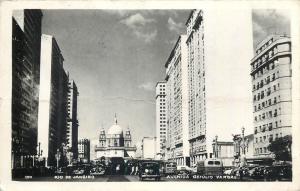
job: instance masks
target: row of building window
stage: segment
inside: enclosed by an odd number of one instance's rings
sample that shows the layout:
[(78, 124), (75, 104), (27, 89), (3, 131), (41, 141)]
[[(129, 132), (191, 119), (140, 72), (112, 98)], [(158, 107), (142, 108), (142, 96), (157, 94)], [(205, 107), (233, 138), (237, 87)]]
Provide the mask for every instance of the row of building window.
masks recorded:
[[(258, 115), (259, 116), (255, 116), (254, 121), (255, 119), (255, 122), (266, 119), (266, 118), (269, 119), (267, 118), (277, 117), (279, 115), (277, 109), (274, 109), (274, 114), (272, 111), (268, 111)], [(281, 109), (280, 107), (279, 110)]]
[[(271, 131), (272, 131), (273, 127), (273, 123), (271, 122), (272, 123), (268, 123), (258, 127), (255, 127), (254, 135), (255, 134), (256, 134), (260, 132), (262, 132), (262, 133), (268, 130)], [(275, 121), (275, 128), (278, 128), (278, 121)], [(281, 121), (280, 122), (281, 124)]]
[(254, 112), (260, 111), (260, 110), (273, 105), (277, 103), (278, 101), (277, 102), (277, 97), (275, 97), (274, 96), (273, 101), (272, 103), (272, 99), (269, 99), (258, 104), (254, 106)]
[[(266, 136), (256, 137), (255, 139), (255, 143), (263, 143), (267, 142), (271, 143), (274, 139), (273, 134), (268, 135), (270, 136)], [(275, 139), (276, 141), (279, 137), (279, 134), (277, 134), (279, 133), (275, 134)], [(282, 137), (282, 133), (280, 133), (280, 137)]]
[(270, 152), (269, 151), (267, 147), (264, 147), (260, 148), (255, 148), (255, 153), (258, 154), (262, 154)]
[(264, 76), (264, 74), (270, 72), (268, 71), (274, 70), (278, 63), (277, 59), (276, 61), (275, 61), (271, 63), (267, 64), (262, 68), (254, 74), (252, 76), (252, 80), (254, 80), (261, 77), (262, 76)]
[(269, 46), (271, 45), (274, 40), (272, 37), (270, 40), (263, 45), (258, 49), (256, 50), (256, 54), (258, 54), (268, 47)]
[(279, 76), (279, 71), (277, 71), (277, 77), (276, 79), (276, 75), (274, 72), (273, 74), (266, 77), (265, 77), (264, 81), (262, 78), (261, 81), (256, 83), (257, 84), (253, 84), (253, 91), (257, 90), (261, 88), (265, 85), (267, 85), (272, 82), (276, 80)]
[(269, 87), (264, 90), (260, 92), (258, 92), (257, 96), (256, 93), (253, 97), (253, 101), (255, 101), (253, 102), (258, 101), (265, 98), (265, 96), (269, 96), (273, 93), (277, 91), (279, 88), (279, 82), (276, 87), (276, 85), (273, 85), (273, 89), (272, 87)]

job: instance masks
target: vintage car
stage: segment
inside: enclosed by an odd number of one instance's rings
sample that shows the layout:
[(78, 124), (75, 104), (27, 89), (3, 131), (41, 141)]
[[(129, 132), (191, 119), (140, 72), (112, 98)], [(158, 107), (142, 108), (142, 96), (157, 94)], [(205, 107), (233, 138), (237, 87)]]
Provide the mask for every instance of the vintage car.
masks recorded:
[(150, 161), (148, 162), (141, 162), (139, 170), (139, 178), (142, 182), (145, 179), (151, 179), (160, 180), (161, 177), (160, 172), (160, 164), (157, 162)]

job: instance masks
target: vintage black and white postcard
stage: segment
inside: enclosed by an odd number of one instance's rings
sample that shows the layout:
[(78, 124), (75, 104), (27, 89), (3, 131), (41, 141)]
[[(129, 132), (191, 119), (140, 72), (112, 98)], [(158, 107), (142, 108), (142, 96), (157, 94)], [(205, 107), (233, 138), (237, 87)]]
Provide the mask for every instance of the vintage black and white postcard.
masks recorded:
[(231, 190), (235, 189), (272, 190), (299, 190), (299, 140), (299, 79), (300, 1), (118, 1), (3, 1), (1, 5), (1, 89), (0, 93), (1, 131), (1, 175), (0, 186), (2, 190), (80, 190), (84, 189), (99, 190), (193, 190), (206, 189)]

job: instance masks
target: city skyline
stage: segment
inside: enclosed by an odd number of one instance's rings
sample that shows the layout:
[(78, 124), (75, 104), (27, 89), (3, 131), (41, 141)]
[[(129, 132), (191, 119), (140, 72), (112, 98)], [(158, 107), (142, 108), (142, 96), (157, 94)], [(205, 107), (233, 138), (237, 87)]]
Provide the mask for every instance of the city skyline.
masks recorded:
[[(101, 127), (108, 129), (113, 123), (114, 113), (117, 113), (120, 124), (124, 129), (128, 127), (132, 130), (133, 141), (134, 145), (140, 140), (136, 137), (155, 136), (155, 83), (163, 79), (165, 74), (164, 67), (168, 55), (180, 34), (186, 34), (184, 25), (191, 10), (134, 10), (130, 11), (126, 10), (75, 10), (43, 10), (44, 15), (42, 27), (42, 32), (54, 35), (60, 46), (65, 59), (64, 66), (78, 83), (80, 94), (78, 101), (79, 137), (85, 137), (91, 139), (91, 143), (97, 139)], [(287, 13), (281, 10), (253, 10), (253, 40), (254, 44), (274, 32), (284, 32), (289, 35), (289, 29), (285, 29), (288, 23)], [(253, 133), (252, 124), (245, 124), (246, 134)], [(279, 20), (278, 15), (285, 17)], [(249, 85), (249, 94), (252, 89)]]

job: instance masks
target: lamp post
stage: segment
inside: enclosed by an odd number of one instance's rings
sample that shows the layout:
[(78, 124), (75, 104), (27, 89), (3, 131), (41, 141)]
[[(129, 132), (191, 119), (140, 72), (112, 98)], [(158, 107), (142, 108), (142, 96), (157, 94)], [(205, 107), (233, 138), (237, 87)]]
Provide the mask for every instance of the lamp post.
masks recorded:
[(246, 150), (245, 150), (248, 146), (248, 139), (245, 139), (244, 133), (245, 129), (246, 128), (242, 127), (242, 138), (240, 146), (242, 150), (242, 154), (245, 155), (246, 154)]
[(233, 141), (235, 142), (237, 151), (236, 150), (237, 155), (235, 156), (240, 160), (236, 162), (238, 163), (236, 164), (240, 164), (238, 165), (242, 166), (246, 165), (246, 159), (245, 155), (246, 153), (246, 149), (248, 146), (248, 141), (249, 143), (248, 139), (245, 139), (245, 134), (244, 136), (245, 129), (246, 128), (242, 127), (242, 134), (240, 135), (241, 134), (235, 135), (233, 135)]
[(60, 153), (58, 148), (57, 150), (56, 158), (57, 160), (57, 171), (59, 166)]
[(41, 154), (40, 147), (41, 143), (39, 141), (38, 146), (38, 155), (40, 158)]
[(217, 141), (218, 137), (216, 134), (215, 139), (215, 158), (218, 158), (218, 142)]

